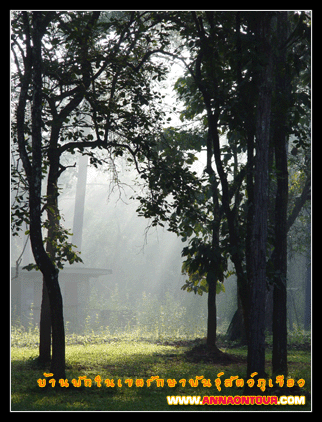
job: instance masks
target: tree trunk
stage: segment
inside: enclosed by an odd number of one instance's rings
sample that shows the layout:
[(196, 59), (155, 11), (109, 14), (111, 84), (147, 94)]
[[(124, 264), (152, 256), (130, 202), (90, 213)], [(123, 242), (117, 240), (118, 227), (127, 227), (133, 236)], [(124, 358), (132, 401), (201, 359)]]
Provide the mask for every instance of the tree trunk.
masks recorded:
[[(288, 195), (288, 168), (287, 161), (288, 139), (286, 130), (287, 120), (288, 103), (290, 92), (290, 85), (287, 80), (288, 78), (286, 70), (286, 49), (278, 49), (276, 64), (275, 80), (276, 90), (276, 109), (274, 123), (275, 164), (276, 168), (277, 187), (275, 205), (275, 245), (274, 274), (273, 307), (273, 341), (272, 364), (273, 373), (287, 376), (287, 292), (286, 288), (287, 274), (287, 217)], [(277, 15), (277, 35), (279, 44), (282, 45), (287, 41), (287, 12), (279, 12)]]
[(219, 250), (220, 250), (219, 240), (220, 226), (220, 214), (218, 196), (218, 192), (216, 176), (211, 164), (211, 161), (213, 153), (210, 131), (209, 130), (207, 140), (207, 171), (212, 188), (213, 213), (212, 232), (212, 246), (211, 269), (207, 274), (208, 292), (208, 299), (207, 304), (208, 308), (207, 331), (207, 347), (213, 350), (219, 351), (216, 345), (217, 318), (216, 299), (216, 287), (217, 281), (220, 277), (219, 272), (221, 257)]
[(217, 319), (216, 296), (216, 290), (217, 280), (220, 279), (220, 266), (221, 256), (219, 250), (219, 239), (220, 221), (218, 197), (217, 184), (214, 173), (210, 176), (213, 178), (212, 184), (213, 194), (214, 219), (212, 225), (212, 249), (211, 270), (207, 273), (208, 293), (208, 303), (207, 301), (208, 308), (207, 331), (207, 347), (215, 351), (219, 351), (216, 345)]
[(235, 341), (239, 340), (240, 345), (247, 345), (247, 335), (245, 327), (244, 318), (244, 312), (242, 303), (239, 290), (241, 289), (237, 284), (237, 299), (238, 307), (231, 321), (226, 334), (229, 341)]
[(38, 361), (41, 363), (45, 363), (50, 362), (51, 356), (51, 326), (50, 307), (49, 298), (47, 289), (44, 277), (43, 278), (42, 301), (41, 305), (40, 322), (40, 331), (39, 352), (39, 356)]
[(63, 304), (62, 297), (58, 281), (58, 270), (55, 269), (50, 275), (50, 281), (46, 278), (47, 289), (50, 284), (49, 295), (51, 315), (52, 325), (52, 350), (51, 371), (54, 375), (55, 380), (66, 379), (65, 370), (65, 335), (63, 313)]
[(208, 283), (209, 284), (208, 297), (208, 309), (207, 332), (207, 346), (210, 348), (216, 348), (216, 337), (217, 323), (216, 300), (216, 281), (213, 280), (212, 282)]
[[(41, 224), (41, 194), (42, 172), (42, 139), (41, 126), (42, 122), (41, 118), (42, 110), (42, 58), (41, 54), (42, 24), (42, 12), (32, 12), (33, 32), (32, 30), (33, 48), (33, 88), (32, 111), (32, 164), (31, 168), (24, 165), (29, 181), (30, 234), (31, 246), (36, 263), (43, 275), (47, 289), (50, 306), (50, 311), (52, 326), (52, 357), (51, 370), (54, 374), (55, 379), (65, 378), (65, 341), (62, 299), (58, 279), (58, 271), (44, 249)], [(21, 149), (22, 155), (26, 154), (23, 144)]]
[[(52, 262), (54, 262), (56, 254), (56, 248), (54, 242), (59, 225), (58, 192), (57, 188), (58, 184), (59, 156), (57, 153), (57, 146), (59, 131), (59, 125), (52, 129), (50, 140), (50, 147), (48, 153), (49, 168), (47, 186), (47, 212), (48, 226), (46, 248), (47, 253)], [(46, 286), (45, 280), (43, 277), (43, 291), (40, 316), (40, 332), (39, 361), (46, 361), (50, 355), (52, 330), (51, 329), (50, 303)]]
[(271, 106), (272, 84), (272, 55), (270, 42), (271, 34), (271, 22), (272, 14), (269, 12), (258, 12), (258, 32), (259, 46), (262, 57), (266, 57), (266, 63), (261, 63), (261, 75), (258, 100), (256, 130), (256, 146), (254, 192), (254, 205), (253, 226), (251, 242), (251, 256), (252, 278), (250, 284), (250, 297), (249, 330), (247, 365), (247, 373), (249, 377), (251, 373), (257, 372), (259, 377), (265, 377), (265, 305), (266, 283), (266, 254), (267, 232), (268, 188), (268, 158)]
[(47, 289), (50, 306), (50, 316), (52, 324), (52, 355), (50, 371), (54, 374), (54, 378), (57, 380), (66, 378), (65, 371), (65, 337), (63, 313), (63, 306), (62, 297), (58, 280), (59, 271), (55, 267), (44, 250), (43, 245), (40, 246), (38, 239), (34, 236), (32, 236), (32, 246), (36, 253), (35, 259), (37, 264), (44, 276), (45, 284)]

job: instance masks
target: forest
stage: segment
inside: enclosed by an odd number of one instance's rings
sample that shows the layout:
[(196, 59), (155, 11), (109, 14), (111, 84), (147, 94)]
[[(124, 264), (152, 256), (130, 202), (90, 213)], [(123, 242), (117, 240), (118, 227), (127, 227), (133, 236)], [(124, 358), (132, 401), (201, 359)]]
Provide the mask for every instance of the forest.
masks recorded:
[[(265, 410), (310, 410), (311, 392), (311, 79), (311, 11), (11, 11), (11, 376), (12, 410), (223, 410), (263, 410), (263, 406), (209, 406), (173, 406), (166, 397), (187, 393), (190, 397), (222, 395), (251, 396), (300, 396), (305, 406), (277, 406), (265, 406)], [(205, 398), (199, 404), (210, 404)]]

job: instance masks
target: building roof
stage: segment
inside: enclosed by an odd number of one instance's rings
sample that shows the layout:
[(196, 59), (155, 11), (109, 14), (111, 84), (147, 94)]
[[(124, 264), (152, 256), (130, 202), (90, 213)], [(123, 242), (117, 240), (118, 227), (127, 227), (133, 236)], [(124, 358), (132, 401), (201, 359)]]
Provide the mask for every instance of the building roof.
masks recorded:
[[(105, 275), (112, 274), (112, 269), (96, 268), (81, 267), (75, 266), (67, 267), (59, 271), (59, 276), (78, 276), (76, 275), (88, 276), (85, 278), (97, 278), (100, 276)], [(29, 271), (21, 269), (19, 269), (19, 275), (25, 278), (35, 278), (35, 275), (41, 275), (40, 271), (33, 270)], [(14, 275), (16, 270), (13, 266), (11, 269), (11, 274)], [(73, 279), (73, 277), (70, 278)]]

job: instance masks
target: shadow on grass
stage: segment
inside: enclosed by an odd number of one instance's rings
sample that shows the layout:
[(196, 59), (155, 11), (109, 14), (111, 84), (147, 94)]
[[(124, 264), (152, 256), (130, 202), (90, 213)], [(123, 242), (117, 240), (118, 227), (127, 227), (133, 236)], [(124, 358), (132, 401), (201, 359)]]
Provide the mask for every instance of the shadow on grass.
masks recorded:
[[(223, 380), (233, 376), (238, 376), (245, 379), (246, 361), (244, 349), (234, 349), (234, 354), (226, 353), (216, 362), (204, 347), (204, 342), (200, 339), (196, 341), (159, 342), (149, 350), (149, 342), (140, 342), (120, 345), (120, 342), (106, 345), (79, 346), (68, 350), (66, 372), (70, 388), (57, 386), (42, 388), (38, 386), (37, 379), (44, 379), (43, 372), (49, 372), (50, 366), (39, 367), (36, 360), (29, 356), (36, 356), (36, 350), (23, 352), (26, 357), (20, 359), (20, 354), (16, 353), (16, 357), (12, 362), (12, 410), (69, 410), (74, 411), (97, 410), (144, 410), (188, 411), (195, 410), (201, 411), (226, 410), (256, 411), (293, 410), (310, 410), (310, 402), (303, 406), (252, 406), (168, 406), (166, 398), (169, 395), (200, 395), (243, 395), (242, 388), (225, 388), (222, 382), (222, 390), (218, 392), (214, 381), (220, 372), (224, 372)], [(294, 351), (294, 356), (298, 356), (297, 367), (297, 375), (304, 378), (310, 369), (309, 360), (302, 354)], [(92, 380), (92, 387), (72, 387), (71, 379), (85, 376)], [(205, 388), (200, 381), (198, 386), (194, 387), (189, 384), (189, 379), (196, 379), (196, 375), (211, 380), (212, 388)], [(155, 379), (148, 388), (146, 381), (152, 377), (164, 379), (164, 386), (157, 386)], [(101, 387), (97, 387), (94, 379), (98, 374), (102, 379)], [(114, 381), (114, 387), (107, 387), (103, 382), (107, 379)], [(167, 379), (177, 380), (173, 387), (168, 386)], [(144, 380), (143, 387), (136, 385), (136, 380)], [(132, 388), (125, 380), (133, 380)], [(178, 381), (186, 379), (185, 386)], [(122, 387), (117, 385), (119, 379)]]

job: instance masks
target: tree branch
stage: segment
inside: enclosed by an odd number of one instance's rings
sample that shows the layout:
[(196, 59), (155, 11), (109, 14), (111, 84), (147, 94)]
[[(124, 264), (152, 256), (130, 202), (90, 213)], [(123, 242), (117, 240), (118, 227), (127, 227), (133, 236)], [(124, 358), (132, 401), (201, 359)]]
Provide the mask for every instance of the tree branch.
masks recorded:
[(287, 220), (287, 231), (289, 231), (299, 214), (306, 201), (307, 201), (310, 193), (311, 185), (311, 179), (310, 174), (307, 178), (301, 194), (297, 199), (294, 206), (292, 211)]
[(24, 133), (25, 125), (25, 112), (27, 100), (29, 86), (31, 82), (32, 74), (32, 51), (30, 35), (29, 21), (27, 12), (22, 12), (25, 36), (26, 36), (26, 56), (22, 59), (24, 59), (24, 64), (25, 70), (24, 75), (21, 81), (21, 86), (17, 109), (16, 115), (17, 117), (17, 137), (19, 154), (20, 154), (29, 184), (31, 183), (32, 170), (31, 165), (26, 149), (26, 145)]
[(161, 49), (155, 49), (157, 50), (152, 50), (145, 53), (140, 63), (136, 66), (128, 62), (126, 64), (132, 69), (136, 72), (138, 72), (142, 66), (148, 59), (150, 56), (156, 53), (163, 53), (165, 52)]

